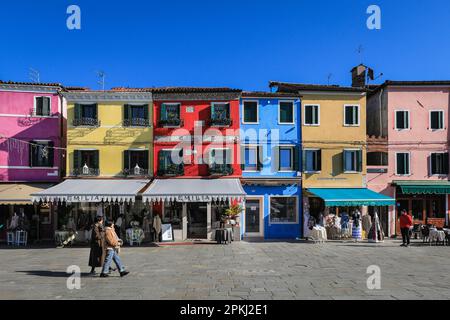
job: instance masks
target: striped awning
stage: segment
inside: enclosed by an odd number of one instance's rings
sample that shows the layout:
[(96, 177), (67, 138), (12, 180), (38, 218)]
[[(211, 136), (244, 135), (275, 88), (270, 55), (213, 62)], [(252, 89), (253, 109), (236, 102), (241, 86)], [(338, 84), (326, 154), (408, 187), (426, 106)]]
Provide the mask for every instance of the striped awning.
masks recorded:
[(50, 187), (54, 184), (46, 183), (2, 183), (0, 186), (0, 204), (7, 205), (15, 205), (32, 204), (32, 199), (31, 194), (42, 191)]
[(439, 194), (441, 195), (450, 194), (450, 181), (445, 180), (441, 181), (422, 181), (424, 180), (416, 181), (412, 180), (408, 181), (401, 181), (397, 180), (393, 181), (393, 185), (399, 186), (403, 194)]

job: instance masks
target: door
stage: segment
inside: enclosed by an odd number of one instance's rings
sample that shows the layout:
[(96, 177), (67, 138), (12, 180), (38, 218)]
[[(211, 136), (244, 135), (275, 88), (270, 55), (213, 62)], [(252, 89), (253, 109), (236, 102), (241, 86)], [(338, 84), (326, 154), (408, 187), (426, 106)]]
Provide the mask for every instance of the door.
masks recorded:
[(262, 199), (246, 199), (245, 206), (245, 236), (250, 237), (262, 237), (264, 234), (264, 227), (262, 211)]
[(194, 203), (187, 203), (187, 216), (188, 220), (187, 233), (187, 237), (190, 239), (207, 239), (207, 203), (199, 202)]

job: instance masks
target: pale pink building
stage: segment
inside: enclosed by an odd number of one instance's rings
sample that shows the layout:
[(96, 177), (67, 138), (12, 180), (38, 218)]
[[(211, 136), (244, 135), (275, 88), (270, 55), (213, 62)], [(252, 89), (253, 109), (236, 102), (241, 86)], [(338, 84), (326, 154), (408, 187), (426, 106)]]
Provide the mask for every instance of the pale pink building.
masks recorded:
[(371, 91), (368, 95), (367, 108), (368, 156), (368, 172), (367, 179), (368, 187), (373, 190), (395, 198), (397, 205), (385, 213), (388, 218), (386, 222), (389, 235), (399, 234), (398, 217), (400, 210), (405, 209), (413, 215), (416, 224), (432, 223), (441, 226), (448, 223), (448, 196), (450, 192), (449, 175), (449, 129), (450, 81), (386, 81), (383, 85), (370, 87)]

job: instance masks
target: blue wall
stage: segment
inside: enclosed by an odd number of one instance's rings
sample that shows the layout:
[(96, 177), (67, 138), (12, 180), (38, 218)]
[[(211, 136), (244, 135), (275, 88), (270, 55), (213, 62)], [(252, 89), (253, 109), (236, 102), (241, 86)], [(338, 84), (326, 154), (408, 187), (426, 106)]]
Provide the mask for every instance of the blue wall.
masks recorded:
[[(246, 192), (248, 197), (255, 196), (264, 196), (264, 235), (265, 239), (293, 239), (301, 236), (302, 230), (302, 193), (301, 184), (297, 185), (290, 183), (283, 182), (282, 179), (300, 177), (301, 163), (301, 103), (299, 98), (266, 98), (268, 97), (260, 98), (246, 97), (241, 99), (240, 108), (241, 144), (262, 145), (264, 157), (261, 170), (256, 172), (249, 172), (243, 171), (242, 178), (265, 178), (273, 180), (279, 180), (278, 186), (265, 186), (261, 185), (253, 186), (243, 186)], [(286, 195), (298, 196), (297, 202), (298, 208), (297, 224), (270, 224), (270, 209), (269, 196)], [(275, 161), (274, 146), (291, 145), (297, 146), (299, 163), (298, 172), (278, 172), (278, 168), (275, 168), (277, 162)], [(243, 101), (252, 101), (258, 101), (259, 119), (259, 124), (243, 124)], [(294, 124), (279, 124), (279, 101), (294, 101)], [(261, 132), (266, 133), (261, 136)], [(256, 137), (253, 133), (256, 132)]]

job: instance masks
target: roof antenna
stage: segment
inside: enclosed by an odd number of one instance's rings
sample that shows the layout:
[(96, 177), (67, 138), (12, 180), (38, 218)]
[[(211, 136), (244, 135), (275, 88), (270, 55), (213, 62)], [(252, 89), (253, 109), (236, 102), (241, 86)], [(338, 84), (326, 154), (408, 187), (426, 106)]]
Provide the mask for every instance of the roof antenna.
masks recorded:
[(30, 67), (29, 70), (29, 78), (32, 82), (36, 83), (40, 83), (40, 75), (39, 71)]
[(333, 74), (331, 73), (329, 73), (327, 77), (327, 81), (328, 87), (330, 84), (330, 79), (332, 78)]
[(105, 89), (105, 72), (100, 70), (101, 71), (97, 71), (97, 75), (99, 79), (97, 82), (101, 87), (103, 92)]

